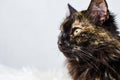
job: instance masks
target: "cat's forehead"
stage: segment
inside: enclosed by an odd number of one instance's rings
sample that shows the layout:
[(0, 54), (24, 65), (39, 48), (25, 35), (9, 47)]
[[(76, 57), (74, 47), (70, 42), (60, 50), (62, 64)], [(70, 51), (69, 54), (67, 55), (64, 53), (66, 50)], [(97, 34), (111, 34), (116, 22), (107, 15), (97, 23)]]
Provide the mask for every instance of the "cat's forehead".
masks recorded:
[(73, 20), (72, 26), (78, 26), (83, 25), (87, 25), (91, 24), (89, 20), (84, 13), (80, 12), (76, 13), (74, 17), (75, 17), (74, 22)]
[(76, 19), (80, 19), (84, 17), (85, 17), (85, 13), (84, 13), (81, 11), (79, 12), (74, 13), (71, 17), (72, 18), (75, 20)]
[(86, 15), (81, 11), (76, 13), (78, 17), (82, 17)]
[(70, 16), (65, 19), (62, 24), (60, 28), (60, 30), (65, 31), (65, 32), (71, 30), (71, 28), (78, 27), (79, 27), (83, 25), (89, 24), (89, 22), (85, 14), (85, 13), (82, 12), (84, 11), (79, 11), (81, 12), (77, 12)]

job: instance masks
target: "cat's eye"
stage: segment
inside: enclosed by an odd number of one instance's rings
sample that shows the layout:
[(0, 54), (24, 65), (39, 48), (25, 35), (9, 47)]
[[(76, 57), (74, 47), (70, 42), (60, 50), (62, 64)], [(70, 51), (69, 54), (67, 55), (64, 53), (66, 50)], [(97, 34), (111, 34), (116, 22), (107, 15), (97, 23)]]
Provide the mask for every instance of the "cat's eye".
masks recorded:
[(75, 35), (73, 36), (77, 36), (81, 31), (81, 29), (76, 29), (73, 34)]

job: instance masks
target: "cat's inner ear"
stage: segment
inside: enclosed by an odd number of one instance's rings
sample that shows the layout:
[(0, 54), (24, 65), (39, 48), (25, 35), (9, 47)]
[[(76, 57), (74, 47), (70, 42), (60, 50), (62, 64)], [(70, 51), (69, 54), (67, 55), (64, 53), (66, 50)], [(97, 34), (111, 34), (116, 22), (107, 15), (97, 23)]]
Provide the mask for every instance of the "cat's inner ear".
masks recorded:
[(92, 21), (96, 23), (96, 22), (102, 24), (108, 19), (109, 19), (109, 15), (108, 6), (105, 0), (91, 0), (91, 2), (88, 8), (87, 13), (88, 17), (90, 17)]
[(75, 13), (77, 12), (77, 10), (73, 8), (69, 3), (68, 5), (70, 16)]

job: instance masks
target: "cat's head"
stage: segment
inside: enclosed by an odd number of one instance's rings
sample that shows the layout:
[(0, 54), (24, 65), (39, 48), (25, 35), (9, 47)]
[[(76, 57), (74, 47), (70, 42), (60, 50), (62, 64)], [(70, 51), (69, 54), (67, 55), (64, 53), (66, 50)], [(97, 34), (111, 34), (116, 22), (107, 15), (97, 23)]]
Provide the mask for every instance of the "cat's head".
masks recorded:
[[(83, 46), (87, 46), (92, 43), (90, 43), (90, 38), (91, 40), (95, 38), (96, 41), (97, 37), (98, 37), (96, 32), (98, 32), (102, 30), (104, 34), (105, 31), (103, 29), (105, 29), (107, 31), (112, 33), (113, 31), (113, 35), (114, 34), (118, 33), (116, 31), (116, 25), (115, 27), (113, 19), (109, 12), (108, 7), (108, 6), (105, 0), (91, 0), (91, 2), (87, 10), (83, 11), (78, 11), (75, 9), (69, 4), (68, 5), (69, 10), (70, 14), (63, 22), (61, 25), (60, 29), (61, 31), (58, 42), (59, 49), (68, 57), (69, 56), (73, 56), (69, 54), (71, 53), (71, 54), (78, 50), (79, 51)], [(104, 28), (102, 29), (97, 29), (97, 27), (99, 27)], [(107, 33), (106, 36), (108, 35)]]

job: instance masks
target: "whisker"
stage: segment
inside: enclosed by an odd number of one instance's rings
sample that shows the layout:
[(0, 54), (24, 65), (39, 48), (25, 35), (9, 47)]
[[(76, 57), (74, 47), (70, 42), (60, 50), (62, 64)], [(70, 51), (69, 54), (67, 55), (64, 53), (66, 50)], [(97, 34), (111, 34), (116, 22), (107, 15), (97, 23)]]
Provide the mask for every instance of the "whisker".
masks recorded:
[(81, 57), (81, 59), (91, 66), (96, 68), (98, 70), (100, 69), (94, 64), (92, 60), (96, 60), (94, 59), (96, 58), (92, 59), (93, 57), (94, 56), (90, 57), (89, 55), (86, 54), (88, 53), (82, 50), (81, 54), (83, 55), (78, 54), (79, 57)]

